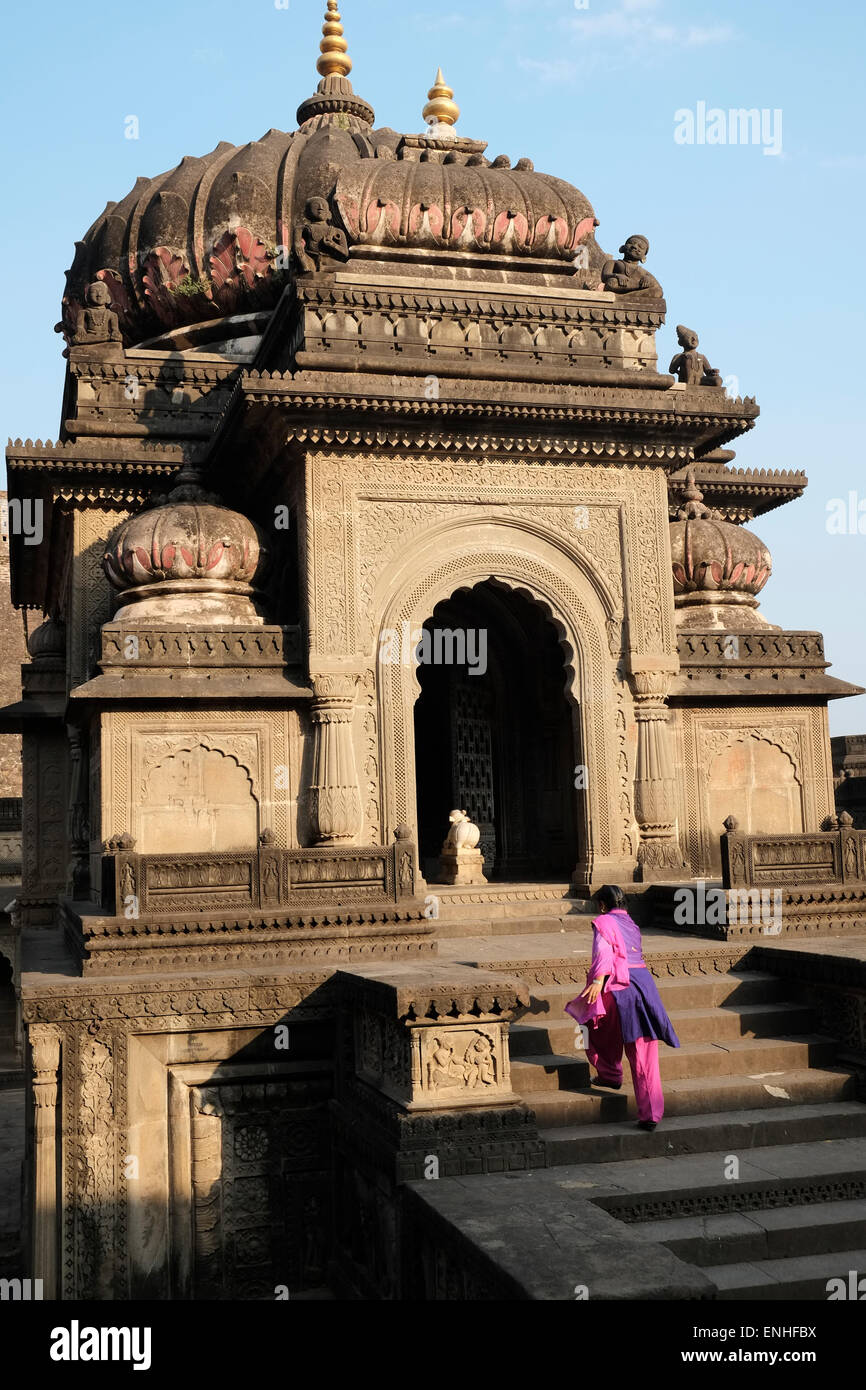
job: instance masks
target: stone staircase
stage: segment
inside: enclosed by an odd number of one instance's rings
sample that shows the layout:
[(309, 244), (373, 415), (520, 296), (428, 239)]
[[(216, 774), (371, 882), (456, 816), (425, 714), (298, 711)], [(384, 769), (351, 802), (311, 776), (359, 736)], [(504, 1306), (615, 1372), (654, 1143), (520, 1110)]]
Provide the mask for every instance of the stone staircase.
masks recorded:
[(438, 901), (437, 937), (444, 940), (474, 937), (507, 937), (519, 932), (520, 936), (570, 932), (584, 927), (590, 933), (592, 919), (597, 913), (591, 902), (571, 897), (568, 884), (551, 883), (547, 884), (525, 884), (491, 885), (477, 889), (430, 884), (428, 890)]
[(538, 970), (526, 969), (532, 1002), (511, 1028), (512, 1084), (536, 1115), (550, 1166), (569, 1165), (569, 1180), (592, 1191), (591, 1199), (619, 1218), (651, 1245), (659, 1242), (708, 1274), (726, 1299), (827, 1298), (826, 1282), (854, 1270), (866, 1276), (866, 1106), (858, 1101), (858, 1076), (836, 1062), (838, 1043), (818, 1031), (813, 1011), (791, 984), (765, 972), (721, 969), (708, 958), (706, 972), (659, 980), (660, 991), (683, 1047), (659, 1049), (667, 1114), (652, 1134), (638, 1129), (627, 1061), (622, 1092), (592, 1087), (579, 1030), (563, 1009), (581, 984), (537, 984)]

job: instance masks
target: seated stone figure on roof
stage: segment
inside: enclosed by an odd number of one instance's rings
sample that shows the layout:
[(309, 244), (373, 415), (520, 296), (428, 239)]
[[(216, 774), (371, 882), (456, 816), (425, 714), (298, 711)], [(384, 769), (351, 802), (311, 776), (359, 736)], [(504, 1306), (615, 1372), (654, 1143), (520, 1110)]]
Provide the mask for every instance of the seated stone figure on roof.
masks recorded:
[(677, 339), (682, 351), (674, 356), (669, 367), (670, 372), (676, 374), (681, 383), (690, 386), (724, 386), (718, 370), (710, 366), (708, 359), (698, 351), (699, 337), (695, 331), (680, 325), (677, 328)]
[(659, 282), (641, 266), (649, 251), (649, 243), (647, 238), (638, 233), (629, 237), (620, 249), (621, 260), (608, 260), (602, 268), (602, 278), (604, 290), (615, 293), (632, 293), (640, 291), (648, 292), (648, 297), (662, 297), (662, 289)]
[(79, 346), (121, 341), (118, 315), (111, 309), (111, 294), (107, 285), (102, 281), (96, 280), (88, 286), (86, 297), (86, 304), (80, 315), (73, 339), (74, 345)]
[(313, 197), (307, 201), (305, 209), (305, 220), (296, 232), (294, 249), (300, 268), (308, 272), (320, 269), (322, 257), (345, 260), (349, 257), (348, 241), (345, 232), (334, 224), (329, 204), (324, 197)]

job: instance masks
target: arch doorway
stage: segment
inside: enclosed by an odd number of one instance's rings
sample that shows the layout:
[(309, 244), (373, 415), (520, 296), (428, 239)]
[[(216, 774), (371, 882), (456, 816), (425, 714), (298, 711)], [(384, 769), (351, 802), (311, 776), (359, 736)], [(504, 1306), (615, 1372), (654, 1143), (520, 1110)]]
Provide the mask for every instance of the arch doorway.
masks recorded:
[(578, 763), (577, 709), (566, 695), (567, 671), (555, 628), (536, 605), (524, 596), (488, 579), (439, 603), (424, 626), (417, 671), (421, 691), (414, 710), (417, 819), (422, 872), (434, 881), (451, 809), (464, 809), (481, 828), (486, 878), (502, 882), (569, 881), (578, 855), (575, 767)]

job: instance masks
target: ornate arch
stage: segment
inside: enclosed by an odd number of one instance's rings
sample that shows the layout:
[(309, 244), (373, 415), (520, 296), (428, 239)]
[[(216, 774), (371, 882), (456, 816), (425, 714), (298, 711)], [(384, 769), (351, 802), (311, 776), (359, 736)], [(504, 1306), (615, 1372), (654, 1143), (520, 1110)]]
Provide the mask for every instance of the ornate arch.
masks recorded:
[[(460, 590), (489, 580), (522, 595), (541, 608), (558, 633), (568, 674), (566, 693), (573, 708), (576, 764), (586, 764), (589, 773), (580, 823), (576, 878), (587, 885), (601, 872), (632, 873), (634, 860), (624, 864), (621, 851), (624, 830), (620, 812), (615, 725), (617, 671), (607, 643), (611, 610), (585, 572), (566, 557), (553, 538), (517, 532), (513, 524), (488, 523), (483, 529), (484, 547), (466, 543), (475, 527), (452, 528), (447, 558), (442, 558), (441, 535), (427, 536), (392, 578), (389, 601), (383, 604), (375, 635), (375, 662), (383, 630), (417, 630), (440, 602)], [(400, 823), (416, 824), (413, 707), (421, 688), (412, 665), (378, 665), (377, 674), (383, 814), (386, 843)]]
[(802, 741), (799, 730), (794, 728), (777, 730), (771, 734), (766, 730), (737, 727), (703, 731), (700, 742), (708, 751), (706, 779), (708, 783), (714, 766), (720, 756), (730, 750), (736, 744), (750, 741), (766, 743), (778, 749), (791, 762), (795, 781), (803, 788), (803, 758)]

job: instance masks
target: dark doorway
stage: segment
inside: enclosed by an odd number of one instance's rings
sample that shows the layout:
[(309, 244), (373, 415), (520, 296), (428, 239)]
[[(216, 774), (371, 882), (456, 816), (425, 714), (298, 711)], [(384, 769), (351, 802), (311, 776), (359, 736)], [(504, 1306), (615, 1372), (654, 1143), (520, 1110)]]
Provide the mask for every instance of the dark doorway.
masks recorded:
[(20, 1065), (15, 1044), (17, 1007), (15, 991), (13, 983), (13, 971), (11, 962), (4, 956), (0, 955), (0, 1071), (17, 1071)]
[(415, 706), (416, 788), (421, 864), (426, 877), (434, 879), (451, 809), (465, 810), (480, 827), (486, 878), (501, 881), (569, 881), (577, 858), (575, 771), (576, 762), (573, 710), (565, 694), (567, 672), (555, 629), (535, 604), (491, 580), (442, 601), (426, 624), (418, 674), (422, 692)]

